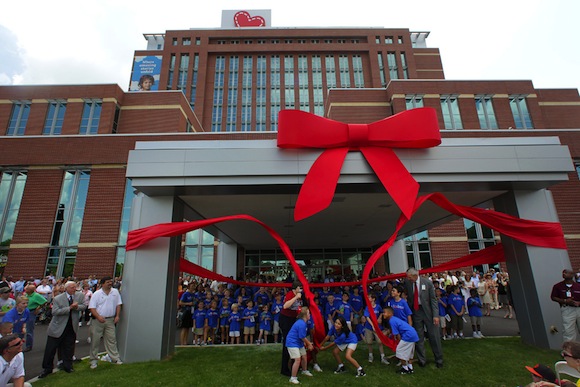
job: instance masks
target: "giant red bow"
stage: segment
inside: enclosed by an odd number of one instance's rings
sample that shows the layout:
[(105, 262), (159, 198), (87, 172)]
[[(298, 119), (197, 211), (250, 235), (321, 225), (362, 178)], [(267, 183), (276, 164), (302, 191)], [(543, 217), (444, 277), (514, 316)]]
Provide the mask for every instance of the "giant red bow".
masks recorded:
[(279, 114), (278, 137), (278, 148), (324, 148), (324, 151), (313, 164), (304, 181), (297, 200), (294, 215), (296, 221), (306, 218), (328, 207), (331, 203), (345, 157), (349, 150), (360, 150), (386, 189), (407, 219), (410, 219), (419, 189), (418, 184), (391, 148), (424, 148), (438, 146), (441, 141), (436, 112), (431, 108), (420, 108), (406, 111), (370, 124), (348, 124), (335, 121), (298, 110), (282, 110)]

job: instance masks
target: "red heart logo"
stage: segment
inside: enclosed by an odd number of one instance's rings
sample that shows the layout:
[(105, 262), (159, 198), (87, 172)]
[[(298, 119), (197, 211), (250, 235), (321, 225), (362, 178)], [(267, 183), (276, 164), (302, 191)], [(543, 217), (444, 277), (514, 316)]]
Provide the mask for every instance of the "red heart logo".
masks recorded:
[(252, 17), (248, 12), (244, 11), (238, 11), (234, 16), (234, 23), (236, 27), (266, 27), (266, 22), (264, 18), (260, 16), (256, 16)]

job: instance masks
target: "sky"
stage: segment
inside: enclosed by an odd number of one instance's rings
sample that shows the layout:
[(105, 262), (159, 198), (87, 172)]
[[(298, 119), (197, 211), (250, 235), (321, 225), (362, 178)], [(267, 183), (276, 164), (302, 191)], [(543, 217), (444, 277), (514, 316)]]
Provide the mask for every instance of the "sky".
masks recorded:
[(580, 10), (580, 0), (489, 0), (480, 2), (419, 0), (407, 1), (372, 0), (346, 1), (309, 0), (277, 1), (240, 0), (185, 1), (171, 0), (157, 1), (102, 0), (91, 2), (72, 0), (29, 0), (26, 4), (14, 1), (3, 2), (0, 14), (0, 85), (41, 84), (103, 84), (116, 83), (126, 90), (129, 84), (134, 51), (147, 49), (143, 33), (163, 33), (167, 30), (180, 30), (194, 28), (220, 28), (222, 10), (270, 9), (272, 13), (272, 27), (368, 27), (407, 28), (413, 31), (430, 31), (426, 46), (440, 49), (446, 80), (531, 80), (536, 88), (580, 88), (580, 45), (577, 38)]

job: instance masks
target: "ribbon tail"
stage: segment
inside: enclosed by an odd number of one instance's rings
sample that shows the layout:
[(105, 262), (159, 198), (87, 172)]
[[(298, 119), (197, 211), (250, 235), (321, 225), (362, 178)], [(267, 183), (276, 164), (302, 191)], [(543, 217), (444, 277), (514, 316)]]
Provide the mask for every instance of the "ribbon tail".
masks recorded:
[(407, 219), (410, 219), (413, 213), (415, 202), (419, 192), (419, 184), (412, 176), (394, 152), (394, 151), (388, 148), (368, 147), (362, 147), (361, 151), (379, 179), (389, 194), (393, 199)]
[(310, 169), (300, 190), (296, 204), (294, 214), (295, 221), (299, 221), (315, 214), (327, 208), (331, 203), (340, 174), (343, 162), (348, 152), (348, 148), (334, 148), (326, 150), (319, 156)]

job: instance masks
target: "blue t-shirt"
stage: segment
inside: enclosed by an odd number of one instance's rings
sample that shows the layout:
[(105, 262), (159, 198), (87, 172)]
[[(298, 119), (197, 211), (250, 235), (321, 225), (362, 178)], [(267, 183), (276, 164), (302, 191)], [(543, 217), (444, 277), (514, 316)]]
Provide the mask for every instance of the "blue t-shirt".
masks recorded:
[(333, 325), (329, 331), (328, 336), (332, 337), (332, 336), (336, 337), (334, 341), (336, 345), (347, 344), (354, 344), (358, 343), (358, 341), (357, 337), (353, 332), (349, 332), (348, 336), (344, 332), (340, 332), (336, 331), (335, 327)]
[(19, 335), (23, 333), (23, 328), (28, 320), (30, 315), (30, 311), (26, 308), (21, 314), (19, 314), (16, 307), (14, 307), (6, 313), (3, 318), (2, 322), (13, 322), (13, 333), (17, 334)]
[(329, 318), (329, 314), (330, 315), (332, 319), (336, 318), (336, 314), (334, 314), (334, 312), (337, 308), (338, 304), (335, 299), (331, 304), (327, 299), (327, 302), (325, 308), (324, 318), (327, 319)]
[(255, 327), (256, 323), (256, 318), (258, 314), (258, 313), (255, 307), (251, 307), (253, 308), (247, 308), (243, 311), (242, 316), (245, 318), (246, 317), (250, 317), (245, 319), (244, 319), (244, 327)]
[(475, 297), (471, 297), (467, 299), (468, 312), (470, 316), (478, 317), (482, 317), (482, 305), (479, 297), (477, 296)]
[[(367, 318), (365, 324), (365, 329), (373, 330), (372, 324), (371, 322), (370, 315), (368, 307), (365, 307), (364, 316)], [(378, 317), (381, 312), (381, 306), (378, 304), (377, 303), (373, 309), (376, 317), (378, 318)]]
[(461, 312), (461, 310), (465, 304), (463, 296), (459, 294), (451, 294), (448, 296), (449, 314), (452, 315), (457, 315), (457, 313), (451, 307), (452, 304), (457, 311), (457, 312)]
[(390, 306), (393, 310), (393, 314), (394, 316), (399, 318), (404, 321), (408, 321), (408, 316), (412, 315), (413, 314), (406, 300), (402, 298), (398, 301), (397, 301), (393, 298), (388, 302), (387, 306)]
[(208, 321), (208, 327), (213, 328), (217, 328), (219, 316), (219, 313), (217, 309), (210, 309), (206, 311), (206, 317)]
[(273, 316), (274, 321), (279, 321), (280, 316), (280, 312), (283, 308), (283, 301), (281, 300), (278, 302), (279, 301), (275, 301), (272, 305), (271, 309), (271, 313)]
[(342, 315), (348, 323), (349, 322), (351, 321), (352, 308), (351, 305), (347, 302), (342, 301), (339, 305), (338, 307), (338, 311), (340, 311), (335, 316)]
[(206, 313), (206, 309), (196, 309), (193, 314), (193, 316), (195, 323), (195, 327), (197, 328), (201, 328), (205, 326)]
[(287, 336), (286, 341), (286, 346), (289, 348), (303, 348), (304, 344), (303, 340), (307, 335), (307, 323), (302, 319), (297, 319), (290, 330)]
[(232, 312), (228, 320), (229, 320), (230, 328), (230, 332), (239, 332), (240, 330), (240, 324), (241, 318), (240, 314), (236, 312)]
[(180, 299), (181, 302), (188, 303), (192, 303), (194, 299), (194, 295), (188, 291), (184, 292), (186, 293), (183, 293)]
[(267, 304), (270, 300), (270, 299), (267, 293), (263, 293), (257, 292), (254, 296), (254, 303), (258, 305), (262, 305)]
[(408, 342), (418, 342), (419, 340), (418, 334), (414, 328), (406, 322), (394, 316), (389, 319), (389, 323), (391, 328), (391, 334), (396, 335), (401, 334), (401, 340)]
[(354, 313), (356, 314), (361, 312), (363, 307), (363, 299), (361, 295), (359, 294), (360, 295), (351, 294), (349, 301), (350, 304)]
[(260, 315), (260, 328), (261, 330), (270, 331), (272, 317), (270, 313), (268, 312), (262, 312)]
[(229, 325), (229, 321), (228, 320), (231, 313), (231, 310), (229, 306), (228, 307), (224, 307), (222, 306), (219, 313), (220, 315), (220, 324), (221, 326), (225, 326)]
[(442, 295), (440, 299), (438, 301), (439, 312), (439, 316), (442, 317), (446, 315), (447, 313), (447, 297), (446, 297)]

